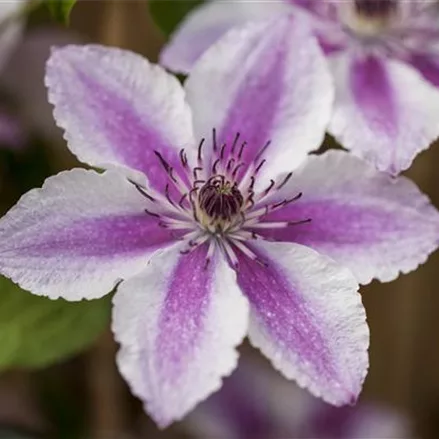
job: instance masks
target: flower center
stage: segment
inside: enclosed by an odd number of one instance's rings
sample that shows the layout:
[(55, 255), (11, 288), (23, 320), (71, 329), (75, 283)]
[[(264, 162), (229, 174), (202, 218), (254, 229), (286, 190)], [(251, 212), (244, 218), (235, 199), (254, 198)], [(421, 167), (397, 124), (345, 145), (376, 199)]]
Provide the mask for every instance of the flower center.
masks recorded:
[(355, 8), (358, 14), (367, 18), (373, 19), (377, 18), (380, 19), (388, 17), (392, 15), (396, 11), (397, 1), (395, 0), (355, 0)]
[(176, 169), (165, 159), (159, 151), (154, 152), (168, 177), (163, 192), (150, 191), (138, 183), (131, 181), (146, 200), (145, 213), (157, 220), (158, 225), (180, 236), (188, 246), (180, 252), (185, 255), (203, 243), (208, 243), (208, 252), (206, 258), (206, 267), (216, 247), (220, 248), (232, 266), (238, 267), (237, 250), (257, 261), (258, 257), (248, 246), (248, 241), (256, 239), (265, 239), (262, 230), (284, 228), (309, 223), (310, 218), (275, 221), (267, 221), (265, 217), (299, 200), (302, 196), (301, 191), (289, 198), (280, 196), (272, 197), (286, 185), (292, 176), (292, 172), (277, 179), (271, 179), (265, 188), (255, 191), (256, 181), (266, 161), (264, 157), (270, 142), (264, 143), (246, 164), (244, 151), (248, 143), (242, 140), (239, 131), (231, 142), (218, 144), (214, 128), (212, 139), (212, 149), (208, 162), (203, 155), (204, 138), (199, 144), (196, 162), (191, 165), (183, 148), (180, 152), (180, 166)]
[(202, 225), (210, 230), (221, 231), (232, 222), (240, 213), (244, 203), (244, 199), (240, 191), (236, 182), (231, 182), (223, 175), (215, 175), (208, 180), (200, 190), (198, 194), (198, 214), (199, 220)]
[(369, 37), (376, 36), (390, 27), (398, 13), (398, 0), (354, 0), (342, 6), (341, 13), (341, 18), (347, 27), (356, 34), (363, 37)]

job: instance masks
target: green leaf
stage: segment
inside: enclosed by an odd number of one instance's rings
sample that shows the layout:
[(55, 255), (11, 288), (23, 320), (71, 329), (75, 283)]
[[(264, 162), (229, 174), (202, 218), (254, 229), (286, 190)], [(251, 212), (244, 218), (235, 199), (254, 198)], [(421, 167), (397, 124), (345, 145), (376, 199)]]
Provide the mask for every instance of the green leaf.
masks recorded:
[(105, 329), (110, 321), (110, 297), (92, 301), (68, 302), (62, 299), (53, 300), (43, 297), (35, 296), (21, 289), (6, 278), (0, 277), (0, 370), (16, 367), (35, 368), (44, 367), (63, 360), (80, 352), (90, 346)]
[(197, 6), (203, 3), (203, 0), (151, 0), (148, 2), (151, 14), (156, 23), (166, 36), (169, 36), (188, 13)]
[(51, 13), (52, 17), (57, 21), (68, 26), (69, 22), (70, 14), (77, 0), (44, 0), (45, 4)]

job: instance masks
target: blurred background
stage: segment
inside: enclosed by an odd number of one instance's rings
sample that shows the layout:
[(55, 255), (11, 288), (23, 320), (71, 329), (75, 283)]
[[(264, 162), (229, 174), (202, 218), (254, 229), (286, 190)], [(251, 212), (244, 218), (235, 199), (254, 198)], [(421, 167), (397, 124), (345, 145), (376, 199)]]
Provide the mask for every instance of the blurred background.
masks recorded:
[[(92, 439), (181, 438), (267, 439), (284, 438), (439, 438), (439, 432), (439, 273), (439, 253), (415, 272), (386, 285), (375, 283), (361, 289), (371, 331), (370, 369), (361, 399), (355, 408), (333, 409), (314, 399), (277, 375), (257, 353), (247, 346), (242, 347), (243, 360), (237, 373), (227, 380), (223, 390), (197, 409), (188, 419), (162, 432), (156, 429), (118, 374), (114, 359), (117, 348), (109, 331), (110, 313), (109, 299), (66, 306), (62, 301), (52, 302), (23, 292), (3, 278), (0, 282), (0, 439), (29, 438)], [(146, 0), (93, 1), (81, 0), (73, 10), (69, 28), (55, 23), (46, 10), (39, 8), (23, 24), (23, 34), (13, 46), (0, 73), (0, 209), (5, 213), (27, 189), (40, 186), (48, 175), (79, 165), (65, 147), (62, 135), (52, 122), (51, 109), (46, 100), (43, 82), (44, 66), (51, 45), (62, 45), (72, 42), (94, 42), (131, 49), (155, 60), (165, 37), (152, 21)], [(418, 157), (408, 174), (439, 207), (439, 148), (434, 146)]]

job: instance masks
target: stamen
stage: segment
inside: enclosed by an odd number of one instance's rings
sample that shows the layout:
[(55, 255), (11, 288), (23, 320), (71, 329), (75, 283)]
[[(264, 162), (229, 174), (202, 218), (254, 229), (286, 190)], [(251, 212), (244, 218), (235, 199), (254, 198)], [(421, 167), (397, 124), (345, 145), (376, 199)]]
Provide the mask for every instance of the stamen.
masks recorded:
[(257, 154), (254, 159), (254, 162), (257, 162), (265, 152), (270, 145), (271, 144), (271, 140), (270, 140), (266, 142), (266, 143)]
[(360, 14), (370, 18), (386, 18), (397, 10), (397, 1), (393, 0), (354, 0), (355, 10)]
[(198, 146), (198, 162), (202, 162), (202, 150), (205, 140), (205, 138), (202, 138)]
[(251, 176), (250, 179), (250, 184), (248, 190), (253, 193), (253, 191), (255, 183), (256, 180), (254, 176)]
[[(154, 151), (155, 154), (158, 158), (161, 164), (178, 190), (181, 194), (185, 193), (188, 189), (186, 184), (182, 181), (180, 177), (174, 175), (174, 168), (171, 166), (169, 164), (158, 151)], [(170, 203), (173, 204), (175, 203)]]
[(247, 142), (245, 141), (244, 141), (241, 146), (238, 156), (239, 161), (242, 157), (242, 156), (245, 146), (247, 146)]
[(237, 165), (232, 173), (232, 179), (235, 179), (240, 168), (241, 168), (246, 165), (244, 164), (246, 163), (242, 163), (242, 162)]
[(209, 243), (208, 251), (206, 257), (206, 262), (204, 268), (206, 271), (210, 264), (215, 248), (216, 243), (214, 239), (211, 239)]
[(217, 151), (217, 143), (216, 130), (217, 129), (213, 128), (212, 133), (213, 149), (215, 151)]
[(165, 220), (159, 223), (160, 226), (167, 229), (172, 230), (179, 230), (192, 229), (195, 225), (191, 222), (183, 222), (183, 221), (179, 223), (169, 223), (165, 221), (169, 220), (166, 218)]
[(277, 186), (277, 189), (280, 189), (289, 181), (293, 174), (291, 171), (285, 178), (281, 184)]
[(225, 221), (229, 221), (239, 213), (244, 203), (244, 199), (238, 189), (236, 184), (226, 179), (224, 175), (213, 175), (201, 189), (198, 195), (198, 205), (202, 212), (207, 216), (206, 220), (211, 227), (216, 224), (218, 220)]
[(154, 212), (149, 211), (148, 209), (144, 208), (145, 213), (146, 213), (151, 216), (159, 218), (161, 218), (161, 215), (158, 214)]
[(217, 159), (214, 163), (212, 167), (212, 173), (215, 174), (217, 173), (217, 167), (221, 161), (221, 159)]
[(235, 163), (235, 159), (233, 158), (231, 158), (228, 163), (226, 169), (226, 171), (228, 174), (234, 164)]
[(171, 205), (175, 206), (175, 204), (173, 200), (171, 199), (170, 194), (169, 188), (169, 184), (166, 184), (165, 191), (166, 198)]
[(223, 239), (219, 241), (221, 244), (225, 253), (229, 260), (232, 266), (236, 269), (238, 268), (239, 264), (238, 259), (234, 251), (227, 240)]
[(260, 163), (256, 168), (254, 174), (256, 175), (260, 170), (266, 162), (266, 159), (263, 159)]
[(272, 211), (282, 206), (285, 206), (300, 199), (302, 197), (303, 193), (301, 192), (299, 192), (296, 196), (290, 199), (286, 199), (278, 203), (273, 204), (271, 207), (271, 209)]
[(169, 164), (157, 150), (154, 151), (155, 154), (158, 158), (161, 164), (167, 173), (169, 174), (172, 168)]
[(233, 155), (238, 141), (240, 137), (240, 133), (238, 131), (237, 133), (232, 144), (231, 149), (231, 154)]
[(179, 204), (179, 205), (182, 209), (184, 206), (183, 207), (184, 202), (186, 199), (188, 195), (186, 192), (181, 198), (178, 204)]
[(186, 154), (184, 148), (180, 150), (180, 159), (183, 166), (184, 167), (186, 168), (188, 164), (188, 162)]
[(198, 176), (197, 177), (197, 173), (202, 171), (204, 169), (201, 167), (195, 167), (193, 170), (193, 174), (194, 180), (197, 180)]
[(238, 231), (228, 234), (229, 238), (236, 239), (240, 241), (246, 241), (250, 239), (255, 240), (259, 238), (259, 236), (255, 233), (257, 232), (242, 230), (238, 230)]
[(311, 218), (308, 219), (296, 221), (282, 222), (263, 222), (249, 225), (245, 225), (248, 227), (265, 229), (266, 228), (284, 228), (286, 227), (299, 225), (311, 222)]
[(136, 188), (141, 194), (149, 200), (153, 202), (157, 201), (155, 199), (145, 191), (145, 189), (138, 184), (131, 180), (129, 180)]
[(221, 161), (222, 160), (224, 159), (224, 155), (226, 146), (226, 143), (224, 143), (221, 148), (220, 157)]
[(264, 196), (266, 196), (271, 190), (275, 185), (275, 182), (272, 178), (270, 181), (270, 185), (266, 188), (264, 192)]
[(234, 239), (233, 241), (232, 239), (233, 244), (248, 257), (253, 260), (257, 261), (263, 265), (268, 266), (269, 265), (264, 262), (253, 252), (246, 246), (239, 241)]
[(267, 215), (270, 211), (270, 205), (268, 205), (257, 209), (249, 214), (246, 215), (246, 224), (251, 220), (252, 220), (259, 217)]
[(185, 254), (187, 254), (194, 250), (200, 245), (207, 241), (207, 239), (210, 239), (208, 235), (201, 232), (195, 231), (197, 232), (192, 232), (187, 235), (182, 239), (188, 243), (188, 248), (185, 249), (180, 251), (180, 253)]

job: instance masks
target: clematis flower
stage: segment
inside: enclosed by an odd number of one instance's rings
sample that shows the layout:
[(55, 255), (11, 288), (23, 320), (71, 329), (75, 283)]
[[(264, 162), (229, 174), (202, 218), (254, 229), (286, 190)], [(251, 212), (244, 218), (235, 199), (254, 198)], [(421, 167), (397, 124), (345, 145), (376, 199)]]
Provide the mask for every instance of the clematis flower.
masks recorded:
[(69, 46), (54, 50), (48, 62), (46, 81), (57, 124), (64, 129), (69, 148), (82, 161), (105, 171), (74, 169), (49, 178), (41, 189), (31, 190), (0, 222), (0, 272), (35, 294), (70, 300), (99, 298), (118, 286), (113, 303), (113, 332), (121, 346), (117, 360), (121, 372), (156, 422), (163, 427), (187, 414), (196, 404), (221, 386), (221, 379), (235, 369), (238, 355), (235, 349), (246, 335), (284, 375), (336, 406), (356, 401), (367, 371), (368, 328), (356, 281), (368, 282), (373, 278), (388, 280), (416, 268), (437, 246), (438, 212), (408, 179), (393, 179), (347, 153), (338, 151), (304, 159), (323, 139), (333, 97), (327, 66), (315, 41), (304, 27), (291, 26), (288, 18), (276, 24), (251, 24), (227, 35), (202, 57), (183, 88), (177, 79), (134, 53), (100, 46)]
[(439, 135), (439, 9), (437, 1), (373, 0), (282, 0), (262, 2), (247, 0), (210, 1), (193, 11), (176, 32), (162, 54), (161, 59), (162, 64), (176, 71), (187, 73), (201, 54), (215, 41), (229, 29), (249, 21), (268, 21), (274, 16), (294, 15), (297, 21), (306, 21), (319, 41), (332, 71), (336, 89), (336, 97), (328, 130), (343, 146), (359, 156), (370, 161), (381, 170), (396, 174), (408, 168), (417, 154), (426, 149)]
[(241, 359), (240, 366), (224, 383), (222, 389), (197, 408), (186, 420), (184, 424), (191, 438), (200, 439), (210, 438), (245, 439), (289, 438), (339, 439), (370, 439), (385, 438), (400, 439), (413, 437), (408, 419), (388, 407), (370, 403), (360, 403), (354, 407), (334, 407), (326, 404), (300, 389), (292, 383), (287, 382), (279, 375), (255, 361), (248, 358)]

